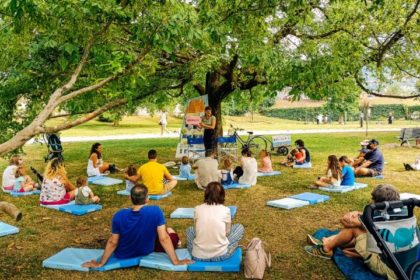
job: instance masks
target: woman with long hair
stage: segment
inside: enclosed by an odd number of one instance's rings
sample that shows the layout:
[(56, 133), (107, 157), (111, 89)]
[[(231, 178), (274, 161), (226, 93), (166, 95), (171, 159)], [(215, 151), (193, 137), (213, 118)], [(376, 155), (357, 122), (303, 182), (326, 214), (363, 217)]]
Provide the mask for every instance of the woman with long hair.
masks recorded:
[(74, 200), (76, 188), (69, 180), (65, 168), (60, 159), (54, 157), (47, 165), (44, 174), (44, 179), (41, 186), (40, 203), (44, 205), (57, 205), (69, 203), (72, 200)]
[(205, 149), (206, 150), (213, 150), (215, 145), (214, 141), (214, 137), (216, 126), (216, 118), (212, 113), (212, 109), (210, 106), (206, 106), (208, 107), (205, 107), (205, 113), (199, 125), (200, 128), (204, 128), (204, 133), (203, 138)]
[(341, 167), (337, 158), (335, 155), (329, 155), (328, 158), (326, 177), (317, 177), (319, 178), (315, 182), (316, 187), (331, 187), (336, 188), (340, 187), (342, 178), (342, 174)]
[(103, 162), (102, 155), (102, 144), (98, 143), (94, 143), (91, 148), (90, 152), (90, 156), (88, 161), (87, 170), (87, 175), (90, 176), (98, 176), (108, 170), (112, 173), (115, 172), (115, 165), (111, 165), (107, 162)]

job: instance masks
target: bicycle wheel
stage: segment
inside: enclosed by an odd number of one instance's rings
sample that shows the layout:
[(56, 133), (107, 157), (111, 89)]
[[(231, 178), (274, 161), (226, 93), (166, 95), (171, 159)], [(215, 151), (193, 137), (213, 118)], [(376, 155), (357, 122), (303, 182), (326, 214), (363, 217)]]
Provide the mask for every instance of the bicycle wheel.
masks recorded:
[(267, 148), (268, 144), (266, 139), (262, 136), (256, 136), (249, 141), (248, 146), (251, 151), (253, 157), (257, 157), (260, 151), (264, 149), (268, 151)]

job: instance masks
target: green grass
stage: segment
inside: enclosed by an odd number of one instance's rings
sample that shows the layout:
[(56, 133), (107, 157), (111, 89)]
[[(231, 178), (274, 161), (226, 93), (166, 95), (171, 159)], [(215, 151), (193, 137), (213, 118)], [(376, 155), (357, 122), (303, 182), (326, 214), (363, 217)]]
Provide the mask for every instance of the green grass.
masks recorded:
[[(338, 228), (341, 215), (350, 210), (361, 210), (369, 202), (371, 189), (378, 183), (392, 183), (402, 192), (418, 192), (420, 172), (407, 172), (403, 170), (402, 162), (413, 161), (419, 150), (415, 148), (399, 147), (395, 139), (395, 133), (372, 133), (372, 137), (379, 139), (387, 164), (385, 170), (385, 180), (365, 179), (357, 180), (369, 184), (368, 188), (344, 194), (330, 194), (331, 200), (325, 203), (287, 211), (265, 206), (267, 200), (282, 198), (292, 194), (308, 191), (307, 186), (318, 176), (325, 172), (325, 162), (328, 154), (355, 156), (364, 135), (359, 133), (342, 133), (323, 135), (299, 135), (310, 149), (315, 167), (310, 170), (296, 170), (280, 166), (279, 163), (284, 157), (273, 156), (274, 167), (281, 170), (283, 174), (277, 177), (263, 177), (258, 179), (258, 184), (247, 190), (227, 190), (226, 205), (237, 205), (239, 210), (233, 222), (242, 223), (247, 231), (241, 245), (246, 246), (248, 240), (256, 236), (265, 241), (273, 259), (273, 266), (264, 279), (339, 279), (343, 278), (332, 262), (307, 255), (303, 250), (305, 243), (305, 235), (321, 227)], [(115, 195), (116, 191), (124, 186), (101, 187), (92, 185), (93, 190), (101, 197), (104, 207), (102, 211), (79, 217), (74, 216), (39, 207), (37, 196), (15, 198), (0, 193), (0, 199), (14, 203), (24, 212), (24, 219), (16, 223), (4, 214), (0, 216), (1, 221), (20, 227), (20, 234), (0, 238), (0, 279), (95, 279), (99, 277), (103, 279), (215, 279), (243, 279), (243, 272), (237, 274), (197, 273), (177, 273), (138, 268), (102, 273), (81, 273), (42, 269), (42, 261), (66, 247), (100, 248), (100, 240), (109, 238), (110, 232), (110, 224), (112, 216), (117, 210), (130, 205), (128, 198)], [(161, 162), (174, 159), (176, 139), (149, 139), (151, 140), (103, 141), (105, 159), (123, 167), (131, 163), (139, 164), (145, 162), (147, 150), (154, 147), (158, 150)], [(169, 219), (169, 214), (178, 207), (194, 207), (203, 201), (203, 193), (195, 188), (192, 182), (180, 182), (171, 197), (150, 204), (159, 205), (163, 210), (167, 219), (167, 224), (177, 230), (185, 244), (185, 230), (193, 221)], [(84, 174), (91, 143), (65, 143), (64, 148), (65, 163), (70, 177), (73, 182), (77, 176)], [(42, 170), (44, 165), (42, 158), (47, 152), (46, 147), (37, 144), (24, 147), (26, 154), (24, 158), (27, 166), (33, 166)], [(2, 159), (0, 165), (0, 171), (8, 164)]]
[[(108, 135), (120, 135), (149, 133), (160, 134), (159, 116), (152, 117), (138, 116), (128, 116), (123, 119), (117, 127), (110, 123), (106, 123), (93, 120), (81, 125), (62, 132), (62, 136), (85, 136)], [(341, 125), (335, 122), (331, 124), (326, 124), (318, 125), (314, 123), (306, 123), (297, 121), (281, 119), (263, 116), (255, 114), (252, 122), (250, 116), (225, 116), (223, 121), (226, 132), (230, 124), (237, 126), (246, 130), (294, 130), (301, 129), (305, 130), (312, 129), (359, 129), (359, 122), (349, 122), (345, 125)], [(373, 121), (369, 123), (369, 129), (380, 128), (397, 128), (418, 126), (419, 122), (414, 121), (396, 120), (393, 125), (389, 125), (385, 121)], [(172, 131), (180, 129), (182, 122), (181, 118), (168, 117), (168, 129)], [(66, 120), (63, 119), (55, 119), (48, 122), (48, 125), (55, 125)]]

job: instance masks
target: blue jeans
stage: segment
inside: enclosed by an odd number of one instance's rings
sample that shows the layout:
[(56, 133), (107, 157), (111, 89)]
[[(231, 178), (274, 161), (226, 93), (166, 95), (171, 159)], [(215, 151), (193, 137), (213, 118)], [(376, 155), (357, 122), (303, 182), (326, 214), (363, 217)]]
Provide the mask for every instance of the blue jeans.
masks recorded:
[[(227, 259), (231, 257), (235, 250), (238, 246), (239, 245), (239, 241), (243, 238), (244, 232), (244, 227), (240, 224), (233, 224), (230, 233), (227, 237), (229, 242), (228, 249), (226, 254), (208, 259), (204, 259), (196, 258), (193, 255), (193, 260), (202, 261), (213, 262), (222, 261)], [(186, 232), (187, 240), (187, 248), (192, 256), (193, 240), (194, 240), (196, 235), (194, 227), (189, 227)]]

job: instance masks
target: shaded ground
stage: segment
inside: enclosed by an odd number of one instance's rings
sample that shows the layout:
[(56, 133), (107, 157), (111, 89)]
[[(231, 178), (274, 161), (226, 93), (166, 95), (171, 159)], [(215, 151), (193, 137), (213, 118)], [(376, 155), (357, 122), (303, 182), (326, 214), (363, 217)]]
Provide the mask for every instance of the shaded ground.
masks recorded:
[[(350, 210), (361, 210), (365, 204), (369, 203), (372, 187), (379, 183), (392, 183), (402, 192), (420, 192), (420, 172), (407, 172), (403, 170), (402, 162), (413, 161), (416, 155), (420, 153), (420, 149), (394, 146), (396, 133), (376, 133), (371, 135), (381, 142), (386, 161), (385, 180), (359, 179), (360, 182), (369, 183), (369, 188), (344, 194), (331, 194), (331, 201), (321, 204), (288, 211), (264, 206), (267, 200), (282, 198), (292, 194), (308, 191), (306, 187), (318, 176), (325, 172), (326, 159), (329, 154), (356, 156), (360, 141), (365, 138), (363, 134), (349, 133), (350, 134), (300, 135), (311, 151), (314, 164), (313, 170), (294, 170), (278, 165), (283, 157), (273, 156), (275, 170), (280, 169), (284, 173), (277, 177), (259, 177), (257, 185), (248, 190), (227, 190), (226, 205), (238, 205), (238, 212), (234, 221), (242, 223), (246, 230), (245, 238), (240, 245), (246, 246), (248, 240), (257, 235), (267, 243), (273, 259), (273, 266), (264, 279), (342, 279), (342, 275), (330, 261), (315, 258), (306, 254), (303, 250), (305, 243), (305, 235), (320, 227), (339, 228), (338, 218), (344, 213)], [(81, 273), (42, 269), (41, 264), (44, 259), (66, 247), (100, 248), (101, 240), (109, 238), (110, 232), (110, 222), (113, 214), (119, 209), (130, 205), (128, 198), (115, 195), (117, 190), (125, 186), (100, 187), (92, 185), (93, 190), (102, 198), (104, 210), (81, 217), (76, 217), (37, 206), (37, 197), (14, 198), (0, 193), (0, 199), (15, 203), (24, 211), (24, 219), (20, 222), (16, 223), (4, 215), (0, 215), (0, 220), (20, 227), (20, 234), (0, 238), (0, 279), (198, 279), (243, 279), (243, 272), (236, 274), (198, 273), (173, 273), (140, 268), (128, 269), (103, 273)], [(145, 162), (147, 150), (155, 147), (159, 152), (161, 161), (172, 160), (175, 153), (176, 139), (148, 139), (146, 140), (104, 141), (104, 158), (124, 167), (131, 163), (139, 164)], [(168, 225), (175, 228), (185, 241), (185, 229), (192, 223), (188, 220), (169, 220), (169, 214), (178, 207), (194, 207), (202, 202), (203, 193), (195, 188), (191, 182), (181, 182), (174, 191), (174, 195), (164, 200), (150, 203), (159, 205), (163, 209)], [(64, 143), (64, 151), (65, 162), (70, 178), (74, 181), (77, 176), (84, 174), (91, 143)], [(30, 145), (25, 148), (25, 163), (42, 170), (44, 165), (42, 158), (47, 152), (46, 146)], [(5, 160), (0, 160), (0, 171), (7, 165)]]

